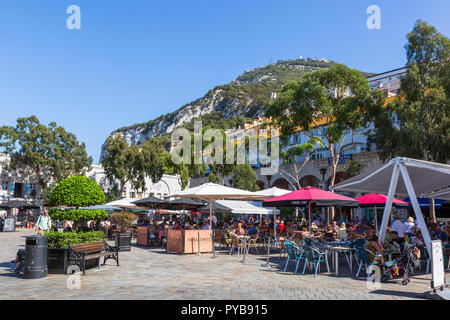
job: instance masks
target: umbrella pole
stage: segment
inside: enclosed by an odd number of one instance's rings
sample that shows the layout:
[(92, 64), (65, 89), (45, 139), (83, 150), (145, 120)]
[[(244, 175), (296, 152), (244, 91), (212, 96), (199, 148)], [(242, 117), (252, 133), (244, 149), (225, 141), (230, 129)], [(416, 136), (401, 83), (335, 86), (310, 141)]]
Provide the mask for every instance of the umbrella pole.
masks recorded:
[(378, 236), (378, 231), (377, 216), (377, 209), (375, 205), (374, 210), (374, 215), (375, 223), (376, 233)]
[(273, 221), (274, 225), (274, 236), (276, 236), (276, 209), (277, 208), (273, 207), (273, 211), (274, 219)]
[(309, 224), (309, 232), (311, 236), (311, 202), (309, 202), (308, 204), (308, 208)]
[(212, 226), (212, 201), (210, 201), (210, 228), (212, 231), (212, 244), (213, 258), (216, 258), (215, 251), (214, 241), (215, 239), (215, 231)]

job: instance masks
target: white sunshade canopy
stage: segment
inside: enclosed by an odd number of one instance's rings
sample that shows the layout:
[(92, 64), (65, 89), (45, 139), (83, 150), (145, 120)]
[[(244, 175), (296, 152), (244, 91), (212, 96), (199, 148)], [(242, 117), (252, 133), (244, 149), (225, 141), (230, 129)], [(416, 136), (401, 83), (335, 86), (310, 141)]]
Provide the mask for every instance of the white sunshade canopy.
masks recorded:
[[(438, 190), (447, 189), (450, 185), (450, 165), (443, 164), (426, 161), (407, 158), (395, 158), (390, 161), (381, 167), (361, 174), (330, 187), (330, 189), (340, 191), (362, 192), (387, 194), (396, 161), (398, 161), (407, 168), (415, 192), (418, 197), (429, 197), (430, 194), (437, 193)], [(395, 194), (402, 197), (408, 196), (407, 188), (403, 180), (399, 179), (395, 192)], [(450, 198), (450, 194), (447, 193), (447, 197)], [(441, 195), (439, 198), (444, 199)]]
[(255, 193), (249, 191), (233, 188), (228, 187), (213, 183), (206, 183), (199, 186), (195, 187), (179, 192), (170, 195), (167, 197), (192, 198), (196, 198), (205, 200), (210, 201), (222, 199), (252, 199), (255, 197)]
[(132, 202), (137, 200), (135, 199), (127, 198), (123, 198), (123, 199), (116, 200), (105, 204), (108, 205), (123, 208), (127, 208), (136, 209), (141, 208)]
[(448, 191), (450, 184), (450, 165), (443, 164), (420, 160), (399, 157), (393, 159), (383, 166), (377, 169), (356, 176), (336, 185), (331, 188), (332, 190), (377, 193), (387, 194), (387, 201), (384, 210), (382, 222), (380, 229), (380, 242), (384, 237), (388, 223), (388, 219), (391, 213), (392, 203), (394, 195), (405, 196), (409, 196), (422, 235), (429, 254), (431, 255), (431, 238), (429, 233), (418, 202), (417, 197), (434, 197), (439, 195), (439, 198), (448, 197), (449, 193)]
[[(258, 206), (252, 203), (247, 201), (237, 200), (216, 200), (213, 205), (213, 210), (218, 211), (226, 211), (230, 212), (234, 214), (247, 214), (270, 215), (274, 214), (273, 210), (261, 207)], [(206, 206), (203, 210), (209, 210), (208, 206)], [(280, 214), (278, 209), (276, 214)]]
[(276, 197), (284, 195), (293, 191), (289, 190), (273, 187), (272, 188), (254, 192), (256, 196), (252, 199), (257, 200), (267, 200)]

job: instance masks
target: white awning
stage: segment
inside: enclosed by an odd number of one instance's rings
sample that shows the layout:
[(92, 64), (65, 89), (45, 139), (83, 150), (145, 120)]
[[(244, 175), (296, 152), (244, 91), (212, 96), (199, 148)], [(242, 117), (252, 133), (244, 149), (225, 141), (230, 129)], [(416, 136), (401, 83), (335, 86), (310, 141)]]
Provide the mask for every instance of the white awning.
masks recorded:
[[(220, 212), (230, 212), (235, 214), (239, 214), (274, 215), (274, 210), (260, 207), (252, 203), (247, 201), (233, 200), (218, 200), (213, 203), (213, 211)], [(198, 210), (201, 211), (209, 211), (209, 205), (208, 205)], [(279, 210), (276, 210), (276, 214), (279, 214)]]
[[(365, 172), (357, 176), (353, 177), (331, 187), (329, 189), (340, 191), (362, 192), (387, 194), (388, 192), (394, 166), (397, 160), (407, 167), (408, 172), (415, 191), (418, 197), (429, 197), (429, 195), (450, 186), (450, 165), (443, 164), (407, 158), (396, 158), (379, 168)], [(401, 178), (398, 182), (395, 193), (398, 196), (404, 197), (409, 196), (404, 182)], [(439, 198), (444, 199), (440, 195)]]

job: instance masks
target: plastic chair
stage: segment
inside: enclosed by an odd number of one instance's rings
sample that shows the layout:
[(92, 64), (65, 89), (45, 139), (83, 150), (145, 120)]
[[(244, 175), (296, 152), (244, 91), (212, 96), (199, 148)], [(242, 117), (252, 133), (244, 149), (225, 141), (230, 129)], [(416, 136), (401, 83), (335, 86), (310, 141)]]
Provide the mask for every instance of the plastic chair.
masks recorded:
[[(371, 251), (364, 247), (359, 246), (355, 248), (357, 259), (358, 267), (357, 272), (355, 277), (357, 278), (363, 266), (365, 267), (367, 274), (367, 278), (368, 280), (372, 272), (374, 263), (378, 259), (383, 257), (378, 254), (378, 253), (375, 254)], [(372, 261), (369, 260), (369, 254), (371, 254), (374, 256), (374, 260)]]
[(320, 273), (320, 263), (326, 263), (328, 274), (330, 274), (330, 270), (328, 260), (327, 254), (328, 253), (319, 251), (319, 250), (309, 246), (304, 246), (303, 249), (305, 258), (305, 262), (302, 275), (303, 274), (304, 274), (306, 269), (306, 265), (309, 264), (313, 264), (315, 269), (314, 274), (314, 278), (316, 277), (318, 270)]
[(289, 261), (295, 262), (296, 264), (295, 271), (294, 269), (294, 274), (296, 274), (301, 260), (304, 260), (303, 253), (303, 251), (290, 241), (285, 241), (284, 244), (285, 247), (288, 255), (286, 261), (284, 271), (286, 271)]

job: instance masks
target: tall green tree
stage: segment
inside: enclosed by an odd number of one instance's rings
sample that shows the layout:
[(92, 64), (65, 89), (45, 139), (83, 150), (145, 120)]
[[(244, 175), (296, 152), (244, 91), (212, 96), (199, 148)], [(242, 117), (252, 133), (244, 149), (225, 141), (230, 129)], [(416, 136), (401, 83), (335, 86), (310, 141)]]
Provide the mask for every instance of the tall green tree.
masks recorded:
[[(445, 163), (449, 160), (450, 154), (450, 40), (439, 32), (432, 26), (420, 20), (415, 25), (413, 29), (407, 36), (408, 41), (405, 46), (407, 61), (407, 75), (401, 79), (401, 86), (398, 94), (392, 102), (385, 108), (377, 107), (373, 111), (375, 129), (368, 135), (374, 138), (382, 159), (388, 159), (392, 157), (401, 156), (416, 158)], [(393, 122), (394, 114), (398, 116), (398, 122)]]
[(259, 187), (256, 182), (258, 176), (249, 163), (245, 164), (237, 164), (233, 172), (233, 187), (244, 190), (253, 191), (258, 191)]
[(0, 128), (0, 147), (2, 151), (10, 155), (10, 160), (5, 164), (7, 170), (13, 170), (34, 178), (40, 186), (44, 189), (51, 180), (58, 182), (67, 177), (84, 174), (89, 168), (92, 163), (92, 158), (87, 155), (84, 143), (79, 143), (76, 137), (73, 133), (68, 132), (62, 127), (53, 122), (46, 126), (40, 123), (36, 116), (31, 116), (26, 118), (18, 118), (16, 126), (4, 126)]
[(122, 194), (126, 183), (130, 183), (135, 190), (145, 191), (145, 177), (150, 177), (153, 183), (157, 183), (161, 179), (164, 172), (165, 161), (164, 154), (165, 149), (160, 141), (152, 138), (146, 141), (141, 145), (128, 145), (123, 137), (121, 135), (108, 137), (105, 147), (106, 153), (101, 163), (105, 171), (105, 175), (112, 184), (116, 179), (119, 183), (119, 194)]
[(344, 151), (354, 148), (354, 144), (344, 145), (345, 138), (353, 135), (355, 130), (365, 127), (368, 120), (368, 110), (374, 109), (374, 105), (382, 105), (384, 101), (384, 96), (378, 92), (372, 92), (366, 79), (359, 71), (351, 69), (341, 64), (335, 64), (328, 69), (319, 70), (305, 75), (300, 82), (294, 81), (288, 83), (284, 86), (276, 99), (270, 103), (265, 115), (271, 118), (271, 124), (279, 128), (285, 136), (301, 130), (309, 137), (320, 143), (330, 154), (332, 172), (330, 186), (334, 185), (336, 174), (336, 170), (340, 157)]

